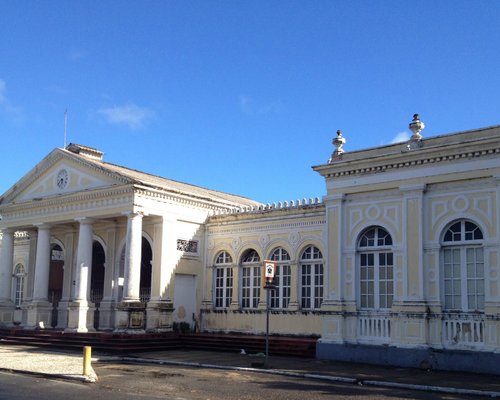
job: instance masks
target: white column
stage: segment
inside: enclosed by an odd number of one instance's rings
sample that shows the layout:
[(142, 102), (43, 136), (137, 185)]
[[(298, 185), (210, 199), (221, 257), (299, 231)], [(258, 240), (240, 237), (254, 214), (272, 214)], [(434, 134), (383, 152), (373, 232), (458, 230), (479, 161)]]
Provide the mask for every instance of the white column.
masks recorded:
[(43, 224), (38, 226), (38, 235), (36, 251), (35, 266), (35, 276), (33, 296), (33, 302), (41, 301), (48, 302), (48, 286), (50, 262), (50, 225)]
[(1, 232), (3, 233), (2, 246), (0, 256), (0, 303), (5, 302), (11, 302), (11, 291), (13, 267), (14, 234), (14, 229), (6, 229)]
[(139, 297), (141, 264), (142, 240), (142, 221), (143, 215), (140, 213), (130, 213), (128, 216), (126, 245), (125, 264), (124, 279), (123, 302), (129, 302), (140, 301)]
[(75, 281), (75, 301), (80, 302), (87, 302), (87, 297), (88, 281), (90, 269), (92, 265), (92, 244), (93, 238), (92, 223), (93, 221), (86, 218), (79, 219), (80, 224), (79, 229), (79, 233), (76, 268)]

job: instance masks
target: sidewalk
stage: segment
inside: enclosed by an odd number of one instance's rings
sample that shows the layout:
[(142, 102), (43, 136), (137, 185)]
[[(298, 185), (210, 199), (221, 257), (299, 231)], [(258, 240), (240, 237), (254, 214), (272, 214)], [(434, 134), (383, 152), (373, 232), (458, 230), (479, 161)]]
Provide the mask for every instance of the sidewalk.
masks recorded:
[(95, 382), (97, 378), (92, 368), (88, 376), (83, 375), (83, 349), (81, 354), (62, 352), (58, 352), (54, 350), (43, 349), (25, 346), (5, 346), (0, 344), (0, 370), (16, 372), (20, 372), (57, 378), (72, 379), (87, 382)]
[[(180, 351), (174, 351), (139, 353), (126, 356), (110, 356), (93, 354), (92, 360), (94, 364), (101, 362), (121, 362), (142, 364), (173, 365), (206, 368), (226, 369), (309, 378), (363, 385), (398, 387), (433, 392), (453, 393), (467, 395), (481, 395), (491, 397), (500, 397), (500, 380), (498, 376), (439, 371), (423, 371), (418, 369), (398, 368), (290, 357), (270, 356), (268, 369), (257, 365), (263, 362), (264, 358), (257, 355), (245, 355), (230, 353), (203, 351)], [(83, 354), (65, 353), (36, 348), (16, 346), (0, 346), (0, 370), (20, 372), (42, 375), (55, 378), (74, 379), (86, 382), (94, 382), (97, 378), (93, 372), (90, 376), (83, 376)]]

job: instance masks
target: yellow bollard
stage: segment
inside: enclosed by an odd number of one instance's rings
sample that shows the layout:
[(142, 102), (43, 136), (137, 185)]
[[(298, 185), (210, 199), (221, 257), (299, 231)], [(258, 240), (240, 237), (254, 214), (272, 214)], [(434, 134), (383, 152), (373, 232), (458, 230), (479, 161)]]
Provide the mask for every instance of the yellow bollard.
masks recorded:
[(91, 347), (89, 346), (84, 346), (83, 351), (83, 374), (84, 376), (88, 376), (90, 375), (91, 367)]

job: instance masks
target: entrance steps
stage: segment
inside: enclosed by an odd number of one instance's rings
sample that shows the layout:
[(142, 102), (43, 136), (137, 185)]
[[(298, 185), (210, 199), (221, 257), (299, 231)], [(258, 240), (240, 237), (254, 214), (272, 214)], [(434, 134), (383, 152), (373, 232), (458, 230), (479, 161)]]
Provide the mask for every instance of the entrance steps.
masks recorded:
[[(233, 352), (239, 352), (243, 349), (248, 354), (265, 352), (265, 336), (248, 334), (182, 333), (169, 332), (165, 333), (145, 333), (129, 334), (109, 332), (71, 333), (58, 330), (27, 330), (16, 328), (10, 329), (0, 329), (0, 345), (23, 345), (48, 348), (55, 348), (80, 351), (83, 346), (91, 346), (96, 352), (111, 353), (123, 353), (177, 350), (181, 349), (190, 350), (203, 350)], [(315, 357), (317, 337), (273, 336), (269, 336), (269, 355), (276, 355), (313, 358)]]

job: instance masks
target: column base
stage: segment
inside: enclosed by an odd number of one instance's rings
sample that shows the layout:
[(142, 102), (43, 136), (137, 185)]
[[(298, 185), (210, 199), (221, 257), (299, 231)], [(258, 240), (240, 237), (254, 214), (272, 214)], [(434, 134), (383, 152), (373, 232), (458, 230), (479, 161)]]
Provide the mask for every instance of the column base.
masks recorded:
[(391, 344), (399, 347), (424, 346), (428, 345), (429, 337), (428, 339), (430, 309), (428, 305), (425, 301), (399, 301), (393, 303), (391, 311)]
[(147, 317), (146, 322), (146, 330), (153, 332), (163, 332), (172, 331), (172, 314), (174, 310), (172, 300), (157, 300), (148, 302), (147, 307), (146, 313)]
[(5, 326), (5, 327), (14, 325), (15, 321), (14, 320), (15, 305), (10, 301), (1, 301), (0, 304), (0, 326)]
[(115, 312), (115, 331), (127, 331), (127, 333), (137, 333), (138, 331), (145, 332), (145, 313), (146, 309), (145, 304), (139, 301), (124, 301), (116, 305)]
[(66, 300), (60, 300), (57, 307), (57, 323), (56, 328), (59, 329), (64, 329), (67, 327), (68, 315), (68, 306), (70, 303), (68, 299), (64, 299)]
[(26, 305), (27, 315), (26, 327), (33, 329), (41, 329), (50, 328), (51, 324), (52, 308), (52, 304), (47, 301), (33, 301)]
[(115, 302), (112, 300), (101, 300), (99, 307), (99, 323), (98, 330), (110, 330), (114, 329), (115, 317)]
[(68, 303), (68, 323), (65, 332), (76, 332), (83, 333), (95, 331), (93, 327), (93, 318), (89, 318), (89, 310), (93, 311), (92, 310), (87, 301), (77, 301)]

